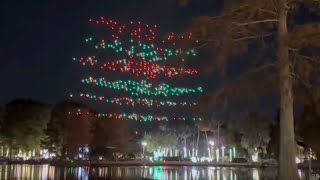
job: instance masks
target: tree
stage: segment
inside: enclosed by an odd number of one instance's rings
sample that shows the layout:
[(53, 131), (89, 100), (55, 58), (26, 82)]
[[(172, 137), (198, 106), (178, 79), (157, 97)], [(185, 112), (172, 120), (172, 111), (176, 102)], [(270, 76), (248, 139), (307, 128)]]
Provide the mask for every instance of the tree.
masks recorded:
[[(2, 126), (2, 125), (4, 121), (4, 109), (1, 105), (0, 108), (0, 130)], [(4, 147), (2, 134), (0, 132), (0, 143), (2, 146), (3, 147)], [(1, 152), (2, 157), (3, 156), (3, 152)]]
[(177, 134), (180, 140), (182, 140), (183, 144), (183, 152), (185, 158), (187, 155), (187, 147), (188, 149), (187, 139), (191, 137), (193, 133), (193, 131), (190, 126), (185, 125), (181, 125), (179, 126), (178, 126), (177, 130)]
[(47, 126), (46, 133), (46, 137), (43, 143), (43, 147), (47, 149), (52, 153), (56, 153), (56, 155), (61, 157), (70, 156), (68, 157), (73, 158), (78, 154), (79, 148), (82, 148), (90, 143), (91, 139), (90, 128), (92, 123), (96, 117), (90, 108), (86, 105), (70, 101), (64, 101), (55, 105), (52, 110), (50, 120)]
[(270, 140), (270, 124), (267, 119), (264, 118), (261, 114), (257, 113), (247, 113), (243, 119), (237, 123), (236, 122), (235, 128), (237, 128), (237, 130), (241, 135), (241, 146), (245, 149), (246, 149), (251, 158), (255, 157), (256, 159), (260, 153), (264, 155), (267, 153), (267, 147)]
[(279, 126), (280, 118), (280, 112), (278, 111), (274, 122), (270, 124), (270, 140), (267, 149), (268, 154), (272, 157), (278, 159), (279, 155), (279, 150), (280, 138), (279, 140), (280, 134), (280, 124)]
[(0, 107), (0, 124), (2, 124), (4, 116), (4, 109), (1, 105)]
[(130, 146), (131, 135), (130, 132), (129, 128), (130, 124), (129, 122), (125, 120), (121, 120), (113, 118), (109, 118), (107, 123), (108, 127), (108, 130), (107, 134), (109, 135), (109, 140), (108, 142), (109, 146), (112, 146), (116, 148), (116, 150), (124, 152), (126, 152), (129, 150)]
[(50, 108), (43, 103), (39, 102), (29, 99), (16, 99), (5, 105), (4, 111), (4, 115), (2, 124), (1, 128), (1, 132), (3, 143), (9, 148), (11, 152), (15, 151), (17, 152), (20, 150), (24, 152), (29, 152), (31, 151), (36, 152), (40, 152), (40, 141), (45, 137), (44, 130), (45, 128), (50, 116)]
[(153, 156), (162, 156), (160, 157), (169, 156), (171, 151), (171, 154), (173, 150), (176, 150), (179, 144), (179, 137), (173, 132), (170, 131), (166, 132), (153, 132), (149, 133), (144, 136), (143, 140), (147, 142), (146, 151), (155, 155)]
[(319, 137), (320, 133), (320, 120), (319, 122), (320, 114), (320, 104), (319, 87), (317, 87), (313, 89), (312, 93), (305, 103), (301, 122), (302, 122), (299, 126), (299, 133), (305, 145), (309, 148), (310, 148), (316, 153), (317, 157), (320, 157), (320, 144), (317, 137)]
[[(269, 0), (245, 0), (241, 1), (227, 1), (227, 8), (220, 16), (212, 17), (204, 17), (197, 19), (192, 27), (195, 35), (204, 43), (200, 47), (208, 46), (217, 49), (218, 55), (216, 59), (214, 68), (209, 68), (209, 71), (216, 69), (226, 70), (227, 59), (233, 56), (244, 54), (250, 50), (259, 51), (257, 59), (253, 64), (254, 69), (248, 71), (237, 78), (237, 84), (230, 82), (225, 83), (215, 94), (212, 99), (213, 102), (225, 102), (234, 95), (238, 95), (242, 92), (258, 97), (257, 92), (260, 90), (265, 93), (269, 93), (270, 85), (273, 85), (274, 89), (279, 88), (278, 92), (280, 99), (280, 145), (279, 168), (279, 179), (298, 179), (298, 174), (295, 159), (295, 146), (293, 112), (293, 86), (298, 87), (299, 84), (306, 85), (306, 81), (310, 80), (310, 76), (316, 71), (317, 58), (320, 40), (319, 39), (320, 28), (319, 23), (308, 22), (304, 24), (298, 24), (294, 21), (295, 15), (300, 10), (299, 8), (318, 10), (319, 6), (319, 1), (314, 0), (302, 1), (295, 1), (281, 0), (277, 1)], [(253, 73), (259, 73), (259, 75), (251, 76)], [(239, 87), (239, 80), (243, 82)], [(252, 55), (246, 58), (253, 59)]]
[(110, 133), (108, 132), (109, 128), (108, 123), (108, 119), (106, 118), (102, 118), (104, 119), (98, 119), (92, 124), (92, 128), (91, 132), (93, 137), (90, 143), (90, 155), (91, 157), (102, 156), (108, 156), (109, 151), (108, 147), (110, 140)]
[[(129, 127), (131, 122), (124, 120), (120, 120), (113, 117), (99, 117), (93, 122), (91, 129), (92, 139), (90, 143), (91, 155), (94, 156), (99, 156), (97, 155), (104, 156), (110, 158), (114, 152), (124, 152), (128, 153), (131, 150), (132, 146), (131, 142), (132, 138)], [(114, 108), (109, 108), (109, 113), (116, 113), (118, 109)]]

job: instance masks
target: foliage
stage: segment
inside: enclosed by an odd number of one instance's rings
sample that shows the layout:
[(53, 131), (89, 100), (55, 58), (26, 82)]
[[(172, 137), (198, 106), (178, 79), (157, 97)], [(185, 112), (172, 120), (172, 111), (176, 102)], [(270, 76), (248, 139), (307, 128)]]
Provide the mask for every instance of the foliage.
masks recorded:
[(108, 152), (108, 144), (110, 137), (108, 133), (109, 128), (107, 120), (109, 119), (99, 119), (93, 122), (91, 132), (93, 137), (90, 143), (90, 155), (93, 156), (101, 155), (105, 155), (106, 152)]
[[(113, 117), (102, 117), (95, 120), (92, 125), (91, 128), (92, 139), (90, 143), (91, 155), (94, 156), (101, 155), (107, 157), (111, 157), (113, 152), (124, 152), (129, 153), (131, 146), (131, 135), (129, 129), (129, 121), (124, 120), (120, 120)], [(116, 112), (116, 109), (111, 109), (108, 111)]]
[(179, 139), (182, 140), (184, 145), (186, 146), (187, 144), (187, 139), (191, 137), (194, 131), (193, 130), (190, 126), (184, 125), (179, 125), (177, 128), (176, 133)]
[[(232, 101), (247, 100), (251, 102), (258, 99), (262, 95), (270, 94), (270, 92), (275, 92), (278, 86), (277, 63), (277, 49), (275, 48), (277, 43), (278, 17), (280, 3), (276, 1), (262, 0), (243, 0), (239, 1), (225, 0), (224, 10), (221, 15), (212, 17), (206, 16), (199, 17), (195, 20), (190, 28), (196, 38), (203, 44), (199, 47), (208, 47), (214, 56), (214, 61), (207, 67), (207, 72), (211, 73), (221, 71), (226, 73), (231, 60), (241, 56), (249, 61), (243, 60), (246, 62), (239, 76), (234, 76), (228, 77), (214, 93), (211, 99), (207, 99), (206, 102), (216, 105), (225, 104), (231, 104)], [(319, 1), (311, 0), (305, 1), (292, 1), (287, 5), (290, 7), (288, 20), (289, 28), (288, 40), (290, 52), (290, 58), (295, 61), (292, 63), (295, 83), (295, 87), (301, 86), (305, 86), (311, 76), (318, 71), (319, 63), (316, 63), (319, 59), (320, 35), (320, 25), (316, 20), (320, 18), (313, 18), (316, 22), (297, 23), (298, 19), (303, 19), (300, 14), (302, 11), (315, 10), (319, 10)], [(258, 52), (253, 56), (252, 51)], [(231, 62), (235, 64), (239, 64), (239, 62)], [(315, 15), (310, 12), (310, 16)]]
[(4, 114), (4, 109), (1, 105), (0, 108), (0, 122), (2, 123), (3, 122)]
[[(63, 157), (67, 155), (73, 157), (78, 152), (79, 148), (88, 145), (91, 139), (90, 128), (93, 120), (95, 116), (91, 113), (86, 114), (91, 110), (85, 105), (69, 101), (64, 101), (55, 105), (51, 113), (51, 117), (46, 130), (46, 137), (43, 143), (43, 147), (56, 154)], [(78, 115), (70, 113), (71, 112), (76, 111), (80, 108), (84, 110), (82, 115)]]
[[(220, 142), (221, 146), (229, 147), (233, 147), (238, 145), (238, 142), (235, 140), (237, 140), (236, 136), (238, 132), (237, 131), (233, 131), (232, 129), (232, 131), (223, 127), (220, 130), (219, 135), (220, 133)], [(216, 142), (218, 143), (217, 139)]]
[(310, 154), (309, 149), (298, 145), (296, 145), (296, 156), (299, 160), (303, 160), (308, 158)]
[(275, 121), (270, 126), (270, 140), (267, 149), (268, 155), (274, 158), (278, 158), (279, 154), (279, 149), (280, 141), (279, 143), (280, 131), (280, 127), (279, 123), (280, 119), (280, 113), (278, 110)]
[(310, 96), (311, 96), (304, 106), (304, 110), (302, 116), (302, 122), (304, 122), (299, 125), (299, 133), (303, 140), (304, 144), (305, 144), (314, 151), (316, 152), (317, 156), (319, 156), (320, 154), (320, 145), (318, 137), (320, 136), (320, 120), (319, 122), (320, 114), (320, 104), (319, 91), (319, 87), (317, 87)]
[(179, 143), (179, 138), (176, 133), (170, 132), (152, 132), (150, 133), (145, 135), (143, 139), (146, 143), (147, 141), (146, 151), (150, 153), (160, 149), (174, 149), (178, 147)]
[(49, 107), (43, 103), (28, 99), (16, 99), (5, 105), (4, 112), (3, 120), (1, 128), (1, 134), (5, 145), (14, 150), (31, 151), (40, 149), (40, 142), (44, 137), (44, 130), (48, 121), (49, 121), (50, 111)]
[[(295, 162), (295, 148), (293, 110), (293, 92), (300, 96), (297, 92), (304, 88), (310, 88), (314, 74), (319, 73), (319, 57), (320, 29), (319, 22), (304, 21), (304, 24), (298, 24), (297, 21), (300, 12), (312, 7), (312, 11), (319, 10), (320, 1), (312, 0), (301, 1), (297, 0), (290, 1), (284, 0), (249, 0), (235, 1), (223, 1), (228, 3), (225, 10), (220, 16), (212, 17), (200, 17), (191, 28), (204, 46), (212, 48), (217, 55), (214, 62), (213, 67), (209, 68), (210, 72), (217, 70), (221, 71), (225, 74), (230, 57), (241, 56), (245, 59), (255, 60), (248, 62), (242, 72), (238, 73), (232, 77), (233, 81), (225, 81), (219, 89), (214, 94), (209, 102), (216, 104), (225, 104), (232, 99), (241, 99), (251, 103), (250, 98), (254, 95), (257, 99), (264, 95), (269, 94), (273, 91), (280, 95), (280, 134), (279, 179), (298, 179), (297, 168)], [(256, 56), (249, 53), (251, 51), (258, 52)], [(258, 88), (263, 84), (266, 88)], [(263, 93), (256, 94), (262, 89)], [(301, 7), (308, 7), (302, 10)], [(265, 85), (270, 83), (269, 87)], [(308, 3), (312, 3), (311, 7)]]
[(261, 153), (266, 154), (267, 152), (267, 147), (270, 140), (270, 124), (267, 119), (264, 118), (261, 114), (257, 113), (246, 113), (245, 118), (235, 123), (233, 129), (241, 134), (241, 146), (245, 149), (246, 149), (249, 155), (251, 156), (255, 154), (256, 153)]

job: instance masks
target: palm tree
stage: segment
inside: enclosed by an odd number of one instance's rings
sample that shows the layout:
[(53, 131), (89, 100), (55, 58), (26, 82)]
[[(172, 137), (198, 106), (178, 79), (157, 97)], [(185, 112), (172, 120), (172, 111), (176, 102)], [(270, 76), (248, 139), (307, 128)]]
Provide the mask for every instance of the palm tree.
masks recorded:
[(179, 126), (178, 129), (178, 134), (177, 134), (180, 140), (181, 138), (183, 141), (183, 145), (184, 157), (188, 156), (187, 155), (187, 148), (186, 150), (187, 146), (187, 140), (190, 136), (191, 138), (192, 133), (192, 129), (188, 126), (182, 125), (184, 126)]
[(205, 121), (202, 122), (198, 124), (197, 125), (198, 129), (198, 133), (197, 146), (197, 152), (198, 150), (198, 146), (200, 137), (200, 133), (203, 132), (204, 132), (205, 135), (208, 148), (210, 149), (210, 146), (208, 138), (207, 132), (211, 130), (210, 123), (211, 122)]

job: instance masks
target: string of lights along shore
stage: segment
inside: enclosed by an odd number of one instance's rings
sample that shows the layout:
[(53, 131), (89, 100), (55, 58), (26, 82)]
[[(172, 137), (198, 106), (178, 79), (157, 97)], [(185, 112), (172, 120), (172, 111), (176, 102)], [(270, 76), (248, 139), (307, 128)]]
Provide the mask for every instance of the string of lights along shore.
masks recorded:
[[(187, 59), (198, 54), (193, 48), (197, 46), (198, 41), (193, 39), (191, 33), (180, 35), (173, 33), (162, 36), (157, 25), (144, 24), (139, 21), (132, 21), (123, 24), (103, 17), (88, 20), (108, 35), (101, 37), (101, 34), (88, 36), (84, 41), (93, 48), (94, 53), (83, 57), (74, 57), (73, 60), (102, 74), (100, 77), (93, 76), (85, 77), (81, 80), (84, 86), (93, 87), (118, 92), (105, 94), (97, 94), (89, 92), (82, 92), (75, 94), (70, 94), (70, 97), (96, 101), (110, 105), (118, 106), (121, 111), (116, 113), (97, 113), (96, 116), (101, 117), (111, 117), (122, 120), (132, 120), (144, 122), (155, 121), (202, 121), (200, 117), (181, 116), (176, 117), (184, 113), (176, 112), (174, 116), (166, 115), (152, 115), (150, 109), (161, 108), (161, 109), (170, 108), (183, 108), (196, 106), (197, 102), (192, 100), (203, 92), (203, 88), (197, 85), (185, 87), (180, 85), (175, 85), (175, 78), (183, 79), (188, 76), (196, 76), (199, 72), (195, 69), (185, 67)], [(146, 110), (141, 112), (126, 112), (126, 107), (130, 107), (136, 111), (136, 106)], [(80, 109), (74, 114), (79, 115), (89, 112), (83, 112)], [(121, 94), (121, 96), (109, 97), (111, 94)]]

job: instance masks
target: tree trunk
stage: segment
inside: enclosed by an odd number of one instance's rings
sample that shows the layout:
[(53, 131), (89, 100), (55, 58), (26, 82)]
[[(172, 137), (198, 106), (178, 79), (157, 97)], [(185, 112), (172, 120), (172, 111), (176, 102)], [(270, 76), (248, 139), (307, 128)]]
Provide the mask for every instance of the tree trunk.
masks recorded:
[(218, 124), (217, 137), (218, 135), (218, 148), (220, 152), (220, 145), (221, 147), (220, 138), (220, 121)]
[(198, 157), (198, 149), (199, 143), (200, 133), (200, 129), (198, 125), (198, 133), (197, 138), (196, 151), (196, 157)]
[(12, 147), (9, 147), (9, 161), (11, 164), (12, 158)]
[(66, 159), (66, 147), (64, 144), (61, 149), (61, 153), (60, 160), (62, 161)]
[(292, 84), (291, 68), (291, 64), (289, 58), (288, 48), (287, 41), (287, 32), (288, 34), (287, 25), (287, 16), (288, 8), (285, 0), (280, 0), (279, 4), (281, 5), (279, 14), (278, 31), (278, 53), (279, 71), (280, 105), (280, 147), (278, 175), (278, 180), (295, 180), (299, 179), (298, 173), (297, 166), (295, 162), (295, 145), (294, 130), (293, 107)]
[(209, 139), (208, 141), (207, 131), (205, 131), (206, 140), (209, 151), (208, 152), (208, 157), (210, 157), (211, 152), (210, 148)]

